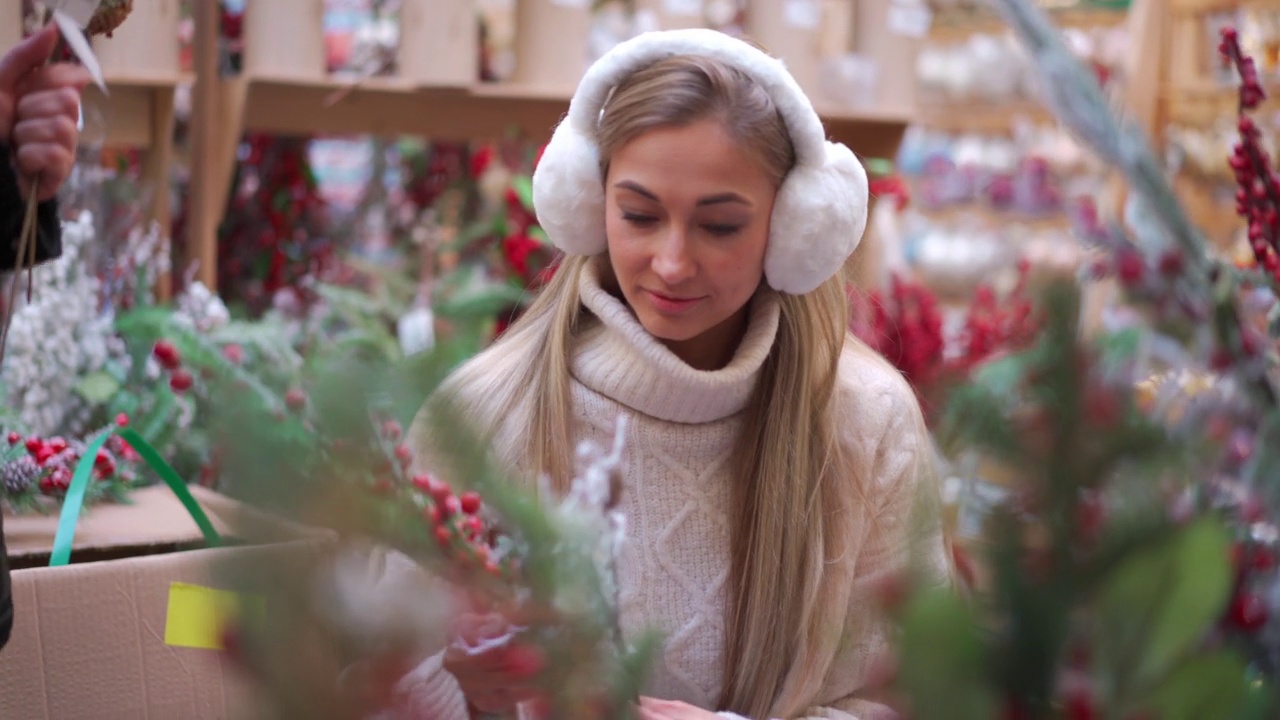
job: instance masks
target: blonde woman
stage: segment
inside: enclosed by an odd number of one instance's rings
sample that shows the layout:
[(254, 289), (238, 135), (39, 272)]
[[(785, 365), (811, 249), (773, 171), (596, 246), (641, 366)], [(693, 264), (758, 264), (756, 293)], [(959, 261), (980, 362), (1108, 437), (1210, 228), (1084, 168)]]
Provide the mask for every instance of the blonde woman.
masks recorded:
[[(820, 118), (781, 63), (747, 44), (711, 30), (687, 30), (644, 34), (617, 47), (589, 69), (534, 174), (534, 200), (541, 225), (567, 257), (553, 280), (503, 338), (460, 369), (443, 388), (487, 431), (502, 459), (526, 478), (546, 473), (563, 488), (579, 441), (610, 443), (618, 415), (628, 418), (623, 503), (630, 529), (620, 570), (624, 632), (659, 628), (668, 640), (639, 712), (646, 720), (715, 718), (879, 718), (893, 714), (870, 698), (870, 675), (888, 649), (890, 628), (877, 611), (875, 589), (907, 566), (909, 548), (923, 548), (928, 572), (940, 583), (950, 582), (949, 558), (940, 529), (929, 441), (913, 393), (897, 371), (847, 333), (847, 299), (839, 270), (863, 233), (868, 196), (866, 175), (850, 149), (825, 141)], [(512, 713), (528, 695), (497, 657), (434, 657), (400, 683), (405, 715), (438, 718)], [(915, 508), (929, 509), (921, 525)], [(427, 455), (429, 438), (416, 438)]]

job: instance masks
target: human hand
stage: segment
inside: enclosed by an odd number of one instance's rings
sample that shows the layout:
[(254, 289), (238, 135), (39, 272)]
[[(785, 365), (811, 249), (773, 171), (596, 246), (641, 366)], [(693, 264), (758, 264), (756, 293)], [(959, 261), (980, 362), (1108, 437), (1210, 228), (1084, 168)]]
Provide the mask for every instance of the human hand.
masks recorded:
[(520, 703), (537, 699), (540, 694), (532, 682), (544, 667), (544, 659), (539, 649), (518, 643), (518, 631), (504, 617), (495, 614), (483, 615), (468, 614), (461, 617), (457, 629), (457, 639), (445, 650), (443, 667), (454, 676), (470, 706), (483, 713), (499, 714), (512, 712)]
[(10, 144), (22, 196), (26, 199), (32, 190), (31, 184), (38, 176), (37, 201), (52, 199), (73, 168), (79, 133), (77, 129), (81, 91), (90, 80), (89, 73), (82, 67), (69, 63), (46, 64), (59, 39), (58, 29), (50, 24), (0, 57), (0, 143)]
[(714, 713), (682, 702), (662, 700), (646, 697), (641, 697), (639, 708), (639, 720), (717, 720), (718, 716)]

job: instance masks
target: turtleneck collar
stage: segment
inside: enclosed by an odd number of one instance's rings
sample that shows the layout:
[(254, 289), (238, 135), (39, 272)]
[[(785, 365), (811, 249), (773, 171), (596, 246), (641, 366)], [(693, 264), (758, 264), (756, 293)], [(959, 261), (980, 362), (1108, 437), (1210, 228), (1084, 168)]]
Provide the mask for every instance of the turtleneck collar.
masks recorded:
[(664, 421), (688, 424), (712, 422), (732, 415), (744, 409), (755, 387), (762, 366), (775, 340), (781, 308), (775, 291), (764, 289), (752, 299), (747, 329), (731, 361), (722, 369), (707, 371), (693, 369), (641, 326), (630, 309), (601, 286), (598, 265), (589, 262), (579, 280), (581, 302), (600, 322), (587, 324), (575, 341), (571, 370), (574, 377), (586, 387), (638, 412)]

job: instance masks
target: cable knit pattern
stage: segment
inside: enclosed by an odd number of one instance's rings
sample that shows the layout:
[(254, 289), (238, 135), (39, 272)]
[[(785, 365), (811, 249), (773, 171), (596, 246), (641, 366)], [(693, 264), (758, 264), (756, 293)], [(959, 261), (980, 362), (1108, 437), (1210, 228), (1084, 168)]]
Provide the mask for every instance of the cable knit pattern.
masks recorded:
[[(648, 695), (714, 709), (722, 684), (725, 589), (729, 565), (729, 460), (745, 409), (777, 332), (780, 307), (774, 291), (764, 290), (753, 299), (747, 333), (730, 364), (718, 371), (699, 371), (688, 366), (646, 332), (624, 304), (600, 287), (597, 276), (588, 270), (580, 283), (582, 302), (589, 315), (583, 319), (571, 360), (574, 439), (609, 444), (618, 414), (628, 417), (622, 508), (628, 518), (628, 537), (619, 568), (624, 632), (629, 636), (650, 628), (662, 630), (668, 642), (651, 676)], [(848, 351), (841, 360), (837, 408), (847, 441), (876, 461), (870, 491), (874, 501), (860, 527), (877, 526), (875, 535), (865, 532), (837, 570), (849, 578), (840, 598), (849, 597), (842, 646), (800, 717), (870, 720), (893, 716), (882, 706), (858, 698), (872, 664), (888, 649), (889, 627), (872, 609), (874, 584), (904, 567), (911, 535), (906, 521), (917, 498), (936, 495), (936, 487), (919, 487), (922, 464), (932, 461), (915, 428), (920, 413), (909, 386), (889, 365)], [(447, 695), (448, 684), (434, 679), (438, 665), (422, 667), (404, 687), (414, 697), (414, 717), (454, 717), (426, 710)], [(930, 568), (942, 583), (949, 577), (948, 556), (936, 521), (923, 528)], [(499, 444), (516, 441), (529, 420), (516, 411), (499, 414), (494, 436)], [(490, 377), (506, 365), (496, 349), (481, 354), (461, 374)], [(486, 398), (468, 396), (465, 380), (458, 386), (465, 402), (485, 403)], [(511, 448), (498, 447), (498, 456), (512, 458)]]

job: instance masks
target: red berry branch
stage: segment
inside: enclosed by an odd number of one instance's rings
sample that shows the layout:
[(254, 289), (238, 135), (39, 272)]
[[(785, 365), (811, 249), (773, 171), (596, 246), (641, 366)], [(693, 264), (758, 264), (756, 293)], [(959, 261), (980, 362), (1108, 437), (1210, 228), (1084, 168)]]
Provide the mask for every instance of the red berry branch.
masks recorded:
[(1024, 262), (1019, 265), (1019, 278), (1014, 288), (1002, 298), (989, 285), (982, 285), (975, 292), (958, 332), (949, 339), (944, 331), (942, 314), (937, 297), (925, 285), (894, 276), (887, 293), (873, 292), (864, 300), (854, 299), (853, 332), (898, 368), (921, 396), (931, 394), (971, 373), (977, 366), (999, 354), (1024, 347), (1036, 336), (1037, 320), (1026, 286), (1030, 265)]
[(1222, 30), (1219, 52), (1234, 65), (1240, 78), (1238, 127), (1240, 142), (1234, 146), (1229, 162), (1237, 182), (1236, 211), (1248, 224), (1248, 237), (1257, 263), (1280, 282), (1280, 179), (1272, 169), (1270, 160), (1260, 143), (1260, 130), (1248, 113), (1257, 109), (1267, 95), (1260, 82), (1254, 60), (1243, 53), (1239, 43), (1238, 33), (1234, 28), (1228, 27)]
[[(70, 487), (73, 475), (85, 452), (86, 443), (61, 437), (26, 436), (12, 431), (7, 434), (8, 452), (0, 453), (5, 459), (0, 462), (0, 498), (19, 512), (35, 508), (46, 509), (45, 503), (50, 499), (61, 499)], [(113, 435), (105, 446), (99, 450), (94, 458), (93, 479), (87, 498), (91, 502), (105, 498), (120, 499), (140, 481), (137, 466), (142, 458), (121, 438)], [(128, 424), (129, 418), (121, 413), (114, 422), (122, 427)]]

